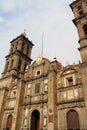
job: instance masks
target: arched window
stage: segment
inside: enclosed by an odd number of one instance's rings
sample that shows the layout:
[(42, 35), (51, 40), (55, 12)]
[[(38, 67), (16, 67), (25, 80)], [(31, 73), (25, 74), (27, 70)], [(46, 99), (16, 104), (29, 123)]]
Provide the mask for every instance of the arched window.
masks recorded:
[(29, 47), (28, 45), (27, 48), (26, 54), (28, 55)]
[(87, 36), (87, 25), (86, 23), (83, 27), (84, 32)]
[(67, 114), (67, 130), (80, 130), (79, 120), (78, 113), (74, 110), (70, 110)]
[(24, 49), (24, 47), (25, 45), (23, 41), (21, 51), (25, 50)]
[(8, 70), (9, 62), (6, 63), (5, 71), (7, 71)]
[(6, 130), (11, 130), (12, 125), (12, 121), (13, 117), (12, 115), (9, 115), (7, 119)]
[(19, 72), (21, 68), (21, 60), (19, 60), (18, 66)]
[(26, 66), (27, 68), (27, 64), (25, 62), (24, 68), (24, 72), (26, 72), (27, 71)]
[(16, 52), (17, 48), (18, 43), (15, 43), (15, 46), (14, 47)]
[(11, 65), (11, 69), (12, 67), (13, 69), (14, 59), (12, 59)]

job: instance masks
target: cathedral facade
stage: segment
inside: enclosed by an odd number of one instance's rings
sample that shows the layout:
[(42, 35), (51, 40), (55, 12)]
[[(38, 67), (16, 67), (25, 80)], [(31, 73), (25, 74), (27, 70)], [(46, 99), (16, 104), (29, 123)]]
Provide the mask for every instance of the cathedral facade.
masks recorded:
[(48, 59), (40, 56), (31, 64), (32, 58), (31, 60), (32, 49), (34, 45), (26, 36), (26, 34), (24, 33), (12, 40), (9, 52), (6, 57), (6, 61), (4, 69), (0, 81), (0, 130), (87, 130), (87, 0), (76, 0), (70, 4), (70, 6), (73, 12), (74, 16), (73, 22), (76, 26), (79, 37), (79, 43), (80, 47), (78, 49), (80, 53), (82, 61), (77, 64), (68, 65), (64, 67), (60, 62), (59, 63), (55, 57), (52, 62)]

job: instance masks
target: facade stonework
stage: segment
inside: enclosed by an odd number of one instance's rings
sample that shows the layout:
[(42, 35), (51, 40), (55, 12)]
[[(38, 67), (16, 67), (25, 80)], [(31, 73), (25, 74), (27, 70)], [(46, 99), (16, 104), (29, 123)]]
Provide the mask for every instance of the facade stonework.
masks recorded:
[(2, 76), (0, 80), (0, 130), (87, 130), (87, 0), (76, 0), (70, 4), (70, 6), (74, 14), (74, 18), (73, 21), (77, 29), (79, 37), (79, 46), (80, 44), (79, 50), (81, 57), (82, 62), (80, 62), (77, 64), (68, 65), (64, 67), (60, 62), (59, 63), (55, 57), (52, 62), (48, 59), (40, 56), (31, 64), (32, 59), (31, 58), (33, 43), (27, 38), (25, 32), (11, 41), (11, 45), (9, 53), (6, 57), (6, 61), (4, 69)]

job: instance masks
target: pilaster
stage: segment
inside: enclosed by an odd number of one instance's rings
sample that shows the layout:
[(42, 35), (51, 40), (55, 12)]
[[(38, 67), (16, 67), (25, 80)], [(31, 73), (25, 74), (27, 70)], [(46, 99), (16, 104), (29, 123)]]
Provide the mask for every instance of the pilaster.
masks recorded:
[(57, 109), (57, 100), (56, 102), (57, 96), (57, 85), (56, 81), (57, 75), (56, 71), (55, 71), (53, 66), (51, 66), (49, 70), (48, 79), (49, 79), (48, 90), (48, 130), (57, 130), (57, 113), (56, 115)]

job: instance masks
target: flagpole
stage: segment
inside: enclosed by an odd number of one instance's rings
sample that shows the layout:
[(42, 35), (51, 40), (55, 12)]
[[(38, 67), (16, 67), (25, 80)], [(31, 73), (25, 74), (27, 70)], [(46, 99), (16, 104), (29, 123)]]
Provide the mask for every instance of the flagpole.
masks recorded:
[(43, 58), (43, 43), (44, 31), (42, 34), (42, 44), (41, 55)]

